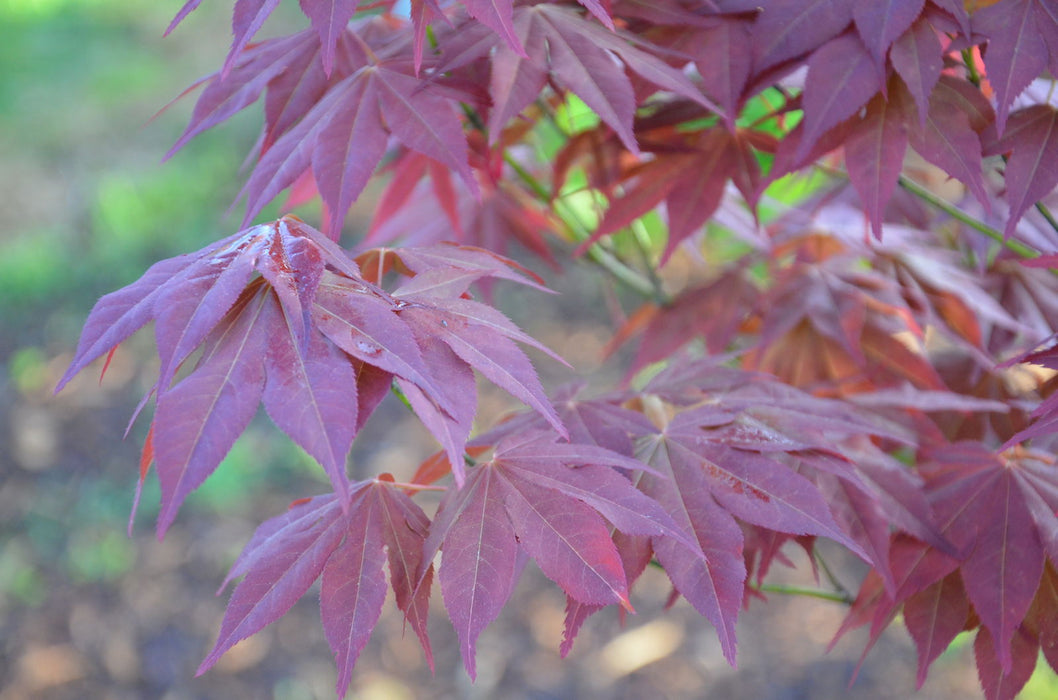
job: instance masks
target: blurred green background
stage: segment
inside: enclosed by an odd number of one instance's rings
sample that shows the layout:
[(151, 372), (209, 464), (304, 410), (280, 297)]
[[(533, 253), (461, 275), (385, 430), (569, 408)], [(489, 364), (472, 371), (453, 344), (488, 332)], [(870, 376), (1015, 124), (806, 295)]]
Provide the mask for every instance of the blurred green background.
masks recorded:
[[(334, 670), (311, 594), (280, 622), (232, 650), (213, 671), (196, 680), (193, 672), (215, 637), (226, 598), (212, 595), (234, 557), (259, 522), (282, 511), (290, 500), (326, 489), (319, 470), (264, 420), (254, 422), (213, 478), (190, 499), (163, 543), (150, 532), (158, 496), (156, 482), (149, 477), (131, 538), (125, 534), (146, 420), (141, 420), (122, 442), (126, 422), (154, 374), (150, 333), (140, 333), (122, 347), (102, 382), (95, 365), (54, 398), (51, 390), (69, 362), (82, 322), (97, 297), (132, 281), (156, 260), (196, 249), (237, 229), (241, 211), (224, 214), (241, 186), (239, 166), (256, 137), (261, 117), (255, 108), (197, 139), (164, 165), (160, 159), (185, 126), (194, 98), (184, 100), (152, 119), (183, 88), (220, 65), (229, 42), (229, 2), (205, 2), (168, 39), (161, 35), (182, 2), (134, 0), (0, 0), (0, 602), (0, 700), (83, 698), (276, 698), (333, 698)], [(726, 698), (907, 698), (914, 679), (914, 654), (901, 630), (885, 635), (852, 690), (845, 689), (863, 640), (843, 644), (829, 657), (823, 651), (845, 610), (821, 601), (779, 599), (751, 608), (740, 627), (742, 667), (735, 673), (722, 661), (712, 628), (685, 605), (663, 614), (668, 589), (663, 576), (651, 571), (637, 588), (640, 614), (623, 628), (612, 614), (588, 623), (570, 660), (557, 659), (565, 599), (536, 573), (527, 574), (507, 612), (481, 637), (478, 684), (470, 686), (436, 595), (432, 622), (438, 671), (432, 676), (414, 640), (405, 635), (391, 602), (355, 673), (351, 696), (372, 699), (430, 697), (567, 698), (701, 697), (707, 691)], [(365, 474), (406, 471), (430, 446), (391, 401), (357, 443), (352, 463)], [(919, 698), (957, 698), (978, 692), (966, 645), (940, 659)], [(1055, 697), (1054, 676), (1040, 673), (1025, 698)], [(272, 32), (291, 20), (303, 25), (295, 3), (287, 1), (270, 24)], [(802, 563), (789, 581), (804, 583), (808, 567)], [(570, 334), (546, 328), (528, 328), (552, 337)]]
[[(222, 131), (206, 134), (163, 165), (162, 156), (183, 130), (194, 96), (155, 116), (183, 88), (220, 65), (229, 41), (230, 5), (208, 2), (166, 40), (161, 35), (180, 4), (129, 0), (0, 0), (0, 373), (0, 698), (333, 697), (333, 681), (298, 669), (304, 658), (271, 673), (223, 674), (210, 682), (193, 681), (195, 663), (214, 633), (224, 600), (211, 594), (256, 521), (280, 511), (298, 493), (319, 492), (318, 478), (298, 449), (275, 437), (266, 422), (255, 422), (211, 481), (189, 501), (180, 527), (161, 545), (150, 535), (158, 497), (155, 479), (148, 479), (133, 538), (125, 535), (141, 445), (149, 415), (121, 439), (132, 408), (150, 384), (152, 343), (148, 333), (139, 334), (117, 355), (105, 380), (99, 381), (97, 364), (56, 398), (50, 394), (69, 359), (86, 314), (99, 296), (136, 279), (153, 261), (196, 249), (238, 229), (240, 212), (225, 213), (239, 189), (238, 166), (255, 139), (258, 123), (253, 114), (237, 117)], [(330, 663), (324, 645), (317, 658), (325, 671)]]

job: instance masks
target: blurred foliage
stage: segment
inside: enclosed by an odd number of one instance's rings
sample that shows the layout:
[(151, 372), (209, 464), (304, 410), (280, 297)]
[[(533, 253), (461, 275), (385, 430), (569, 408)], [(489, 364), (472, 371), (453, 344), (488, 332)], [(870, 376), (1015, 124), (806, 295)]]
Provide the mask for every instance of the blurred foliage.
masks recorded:
[[(1038, 659), (1035, 671), (1028, 682), (1018, 696), (1019, 700), (1053, 700), (1058, 697), (1058, 676), (1046, 661), (1041, 651)], [(964, 664), (966, 658), (972, 656), (976, 631), (964, 631), (959, 634), (937, 660), (938, 665), (950, 664), (955, 665)]]
[[(8, 169), (2, 180), (17, 185), (0, 192), (7, 209), (21, 213), (0, 224), (0, 322), (8, 329), (31, 323), (40, 329), (40, 312), (62, 308), (82, 318), (97, 296), (132, 281), (156, 260), (196, 249), (239, 228), (239, 208), (224, 215), (239, 189), (238, 166), (256, 138), (257, 120), (252, 111), (218, 132), (204, 134), (166, 163), (161, 161), (167, 147), (177, 139), (193, 104), (193, 94), (158, 114), (179, 91), (221, 62), (228, 21), (223, 3), (203, 8), (167, 38), (161, 38), (174, 10), (170, 4), (133, 2), (129, 0), (0, 0), (0, 128), (0, 158)], [(42, 342), (39, 332), (25, 339)], [(58, 329), (69, 343), (66, 325)]]
[(1023, 700), (1052, 700), (1058, 697), (1058, 676), (1044, 659), (1041, 654), (1034, 673), (1019, 696)]
[[(163, 164), (164, 151), (179, 137), (194, 102), (194, 94), (163, 109), (180, 90), (217, 66), (223, 58), (231, 7), (209, 2), (167, 39), (161, 36), (177, 5), (133, 0), (0, 0), (0, 179), (0, 204), (7, 213), (0, 228), (0, 436), (9, 441), (0, 454), (0, 614), (14, 603), (35, 609), (62, 595), (62, 586), (116, 582), (136, 565), (136, 543), (124, 535), (136, 476), (136, 453), (148, 421), (142, 418), (127, 443), (86, 440), (83, 429), (118, 435), (141, 390), (138, 353), (126, 353), (127, 368), (113, 368), (102, 390), (107, 410), (72, 410), (91, 398), (49, 397), (88, 310), (98, 297), (132, 281), (157, 260), (197, 249), (240, 228), (241, 210), (231, 205), (240, 186), (238, 166), (256, 138), (259, 117), (251, 112), (215, 133), (206, 133)], [(213, 479), (189, 501), (189, 508), (245, 516), (255, 495), (316, 478), (302, 451), (274, 434), (261, 420), (241, 439)], [(152, 475), (146, 482), (136, 530), (147, 531), (157, 510), (158, 490)], [(28, 448), (51, 456), (44, 462), (22, 458)], [(27, 428), (27, 416), (46, 416)], [(276, 206), (261, 216), (274, 218)]]

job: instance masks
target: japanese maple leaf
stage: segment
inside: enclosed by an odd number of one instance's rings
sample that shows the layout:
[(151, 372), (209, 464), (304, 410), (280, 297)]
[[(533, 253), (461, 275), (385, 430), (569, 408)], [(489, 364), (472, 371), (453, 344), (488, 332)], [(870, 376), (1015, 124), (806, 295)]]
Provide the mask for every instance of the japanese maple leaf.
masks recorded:
[(912, 95), (918, 110), (920, 126), (924, 126), (929, 104), (929, 95), (940, 77), (943, 66), (942, 49), (935, 30), (927, 18), (923, 17), (916, 21), (900, 36), (893, 42), (889, 55), (893, 67)]
[(426, 627), (432, 571), (429, 562), (423, 562), (422, 554), (429, 521), (421, 509), (403, 492), (384, 479), (352, 484), (350, 504), (344, 508), (333, 494), (296, 502), (289, 511), (261, 524), (233, 566), (225, 582), (241, 577), (225, 612), (217, 642), (197, 671), (200, 676), (238, 641), (252, 635), (284, 615), (321, 576), (320, 605), (324, 631), (338, 664), (337, 696), (344, 696), (350, 682), (352, 669), (379, 618), (387, 589), (383, 565), (388, 560), (391, 586), (395, 592), (397, 605), (419, 638), (432, 668), (433, 661)]
[[(236, 0), (233, 10), (232, 21), (233, 41), (221, 73), (227, 74), (233, 65), (235, 59), (262, 26), (272, 12), (279, 5), (279, 0)], [(200, 5), (201, 0), (188, 0), (167, 28), (166, 34), (172, 31), (189, 14)]]
[[(1004, 446), (1008, 447), (1032, 439), (1039, 439), (1052, 435), (1058, 425), (1058, 394), (1052, 393), (1037, 406), (1033, 410), (1031, 415), (1033, 422), (1008, 439)], [(1054, 343), (1055, 339), (1053, 335), (1045, 341), (1044, 346), (1040, 349), (1024, 353), (1014, 358), (1008, 363), (1020, 362), (1036, 364), (1054, 370), (1058, 365), (1058, 347)]]
[(187, 0), (175, 16), (166, 30), (165, 34), (166, 36), (172, 31), (192, 12), (201, 4), (202, 0)]
[(912, 24), (921, 14), (925, 4), (924, 0), (859, 0), (853, 5), (852, 13), (857, 31), (877, 65), (881, 66), (890, 47)]
[[(736, 646), (734, 625), (741, 602), (746, 573), (744, 560), (742, 531), (735, 518), (783, 533), (824, 535), (843, 543), (866, 559), (868, 555), (839, 528), (821, 494), (813, 484), (787, 466), (760, 453), (744, 451), (708, 440), (702, 428), (709, 423), (693, 411), (679, 414), (662, 429), (641, 439), (637, 455), (662, 476), (645, 473), (639, 477), (637, 486), (665, 508), (697, 546), (690, 547), (673, 539), (653, 542), (654, 552), (678, 592), (715, 625), (726, 658), (733, 664)], [(705, 557), (692, 556), (700, 550)]]
[[(441, 163), (413, 151), (404, 150), (387, 169), (392, 175), (376, 207), (370, 230), (364, 244), (371, 240), (384, 245), (402, 236), (421, 234), (423, 228), (452, 231), (448, 237), (426, 235), (425, 239), (432, 243), (447, 240), (453, 241), (463, 236), (461, 212), (463, 193), (457, 191), (449, 172)], [(442, 219), (431, 214), (427, 217), (418, 210), (430, 208), (407, 206), (412, 201), (418, 201), (419, 197), (432, 195), (446, 216)]]
[[(514, 25), (514, 0), (459, 0), (469, 15), (491, 29), (504, 39), (508, 48), (520, 56), (526, 56), (524, 38), (520, 36)], [(610, 29), (614, 29), (613, 21), (607, 9), (608, 0), (577, 0), (581, 5), (587, 9), (601, 22)]]
[[(864, 549), (892, 588), (893, 580), (886, 566), (890, 528), (894, 525), (949, 553), (954, 551), (937, 529), (929, 506), (922, 494), (920, 481), (907, 469), (872, 446), (871, 435), (906, 444), (912, 438), (909, 431), (870, 412), (863, 411), (843, 401), (811, 396), (765, 376), (701, 365), (705, 374), (698, 378), (681, 373), (660, 373), (644, 390), (674, 404), (692, 404), (681, 415), (700, 424), (699, 441), (708, 441), (718, 446), (754, 452), (778, 461), (816, 483), (841, 531)], [(772, 551), (761, 561), (760, 573), (764, 574)], [(698, 387), (697, 397), (687, 390)]]
[(491, 29), (503, 38), (510, 50), (521, 56), (526, 56), (526, 50), (513, 25), (513, 0), (460, 0), (465, 7), (469, 15)]
[[(185, 497), (211, 474), (262, 404), (275, 423), (324, 467), (342, 503), (349, 495), (344, 461), (354, 436), (394, 378), (413, 395), (418, 413), (443, 426), (454, 420), (468, 430), (477, 404), (471, 367), (479, 368), (514, 395), (529, 399), (561, 429), (529, 363), (513, 341), (540, 346), (489, 306), (459, 298), (470, 282), (506, 267), (497, 256), (467, 250), (464, 265), (477, 265), (475, 272), (443, 266), (442, 255), (425, 251), (420, 255), (435, 262), (430, 273), (420, 273), (418, 286), (406, 287), (406, 299), (394, 297), (362, 278), (356, 264), (329, 238), (290, 216), (273, 223), (252, 227), (193, 254), (158, 263), (133, 285), (103, 297), (90, 314), (74, 358), (59, 386), (153, 319), (161, 363), (151, 441), (163, 493), (158, 532), (164, 533)], [(442, 441), (453, 455), (461, 455), (467, 434), (455, 434)], [(192, 370), (173, 384), (178, 369), (199, 347), (203, 349)], [(447, 251), (448, 259), (460, 260), (459, 252)], [(424, 285), (432, 277), (448, 284)], [(362, 406), (357, 400), (362, 388), (366, 400)], [(516, 280), (518, 276), (507, 269), (502, 274)], [(461, 281), (452, 290), (451, 277)], [(402, 311), (414, 307), (408, 319)]]
[[(317, 101), (326, 89), (327, 80), (319, 60), (319, 46), (310, 29), (287, 36), (266, 40), (243, 50), (227, 74), (217, 72), (193, 85), (189, 90), (202, 83), (206, 86), (196, 103), (188, 126), (166, 156), (171, 156), (196, 135), (224, 121), (254, 102), (268, 89), (270, 104), (281, 99), (289, 105), (301, 104), (303, 109)], [(276, 109), (266, 109), (266, 132), (273, 133), (284, 131), (293, 122), (281, 125), (277, 119)], [(358, 45), (350, 43), (350, 48), (359, 52), (360, 56), (350, 57), (349, 72), (366, 59)]]
[(891, 77), (885, 94), (877, 94), (867, 102), (860, 114), (836, 124), (823, 112), (815, 123), (828, 127), (814, 141), (809, 135), (807, 113), (804, 125), (798, 125), (778, 146), (775, 164), (766, 182), (772, 181), (841, 146), (846, 147), (846, 164), (852, 184), (863, 201), (875, 234), (880, 236), (882, 216), (895, 188), (905, 149), (909, 145), (924, 158), (965, 184), (984, 206), (989, 207), (989, 196), (984, 186), (981, 167), (982, 144), (980, 135), (993, 121), (992, 109), (978, 89), (968, 82), (945, 75), (939, 77), (928, 95), (928, 107), (924, 114), (916, 109), (916, 100), (902, 80)]
[(923, 157), (966, 185), (974, 196), (988, 209), (990, 205), (981, 174), (981, 134), (994, 120), (994, 113), (989, 102), (974, 85), (965, 80), (942, 74), (931, 93), (925, 126), (909, 130), (910, 146)]
[[(198, 486), (214, 469), (249, 422), (260, 400), (274, 421), (325, 468), (340, 498), (348, 492), (343, 463), (357, 426), (356, 375), (349, 358), (311, 328), (311, 307), (325, 267), (358, 278), (356, 267), (332, 241), (293, 218), (251, 228), (194, 253), (157, 264), (135, 283), (100, 299), (89, 316), (75, 357), (59, 388), (79, 370), (153, 319), (161, 362), (152, 442), (163, 492), (158, 532), (164, 532), (185, 496)], [(204, 349), (192, 372), (170, 387), (176, 369), (201, 345)]]
[(804, 116), (804, 134), (799, 146), (799, 156), (805, 155), (823, 133), (854, 114), (885, 85), (879, 79), (880, 72), (877, 64), (858, 34), (849, 32), (832, 39), (812, 53), (807, 63), (808, 69), (803, 96)]
[(896, 575), (888, 563), (893, 529), (907, 533), (946, 554), (956, 554), (957, 550), (941, 531), (930, 505), (923, 491), (922, 480), (906, 466), (877, 449), (868, 440), (848, 441), (836, 450), (820, 450), (791, 455), (800, 472), (817, 484), (838, 524), (868, 555), (888, 591), (895, 592), (898, 587)]
[(758, 292), (748, 280), (743, 269), (733, 269), (726, 272), (705, 286), (683, 290), (670, 304), (663, 306), (644, 305), (632, 315), (611, 342), (611, 348), (618, 346), (634, 336), (640, 336), (639, 346), (629, 371), (630, 376), (651, 364), (670, 357), (678, 350), (696, 338), (702, 338), (710, 352), (718, 354), (728, 349), (746, 319)]
[(976, 653), (982, 682), (991, 697), (1011, 698), (1023, 682), (1029, 657), (1035, 665), (1040, 614), (1053, 604), (1053, 574), (1048, 574), (1058, 555), (1058, 475), (1052, 455), (1020, 449), (996, 454), (980, 443), (958, 443), (934, 451), (921, 467), (929, 496), (943, 533), (961, 552), (956, 559), (925, 544), (897, 538), (891, 547), (890, 560), (898, 585), (894, 597), (874, 595), (867, 580), (842, 631), (872, 620), (871, 645), (903, 604), (908, 625), (920, 651), (920, 682), (929, 664), (964, 626), (976, 626), (966, 614), (971, 607), (982, 628), (978, 633)]
[(356, 12), (360, 0), (298, 0), (302, 10), (309, 19), (312, 27), (318, 35), (321, 48), (322, 67), (325, 73), (330, 74), (334, 65), (336, 46), (340, 39), (346, 32), (346, 26)]
[(1012, 113), (1001, 138), (996, 138), (991, 130), (984, 135), (986, 142), (983, 155), (1010, 154), (1005, 169), (1006, 196), (1010, 209), (1004, 235), (1010, 236), (1014, 231), (1017, 223), (1028, 209), (1053, 190), (1058, 181), (1058, 166), (1054, 163), (1058, 155), (1058, 111), (1047, 105), (1035, 105)]
[(893, 88), (887, 97), (880, 94), (874, 96), (868, 104), (863, 118), (855, 122), (845, 144), (845, 160), (850, 179), (870, 216), (872, 230), (876, 238), (882, 239), (882, 216), (886, 205), (894, 192), (902, 168), (908, 140), (907, 106), (904, 100), (905, 93), (898, 88)]
[[(394, 293), (399, 300), (401, 319), (411, 327), (433, 368), (442, 371), (447, 383), (446, 389), (454, 401), (459, 397), (476, 394), (472, 369), (476, 369), (495, 384), (539, 412), (560, 435), (568, 435), (549, 401), (529, 360), (514, 341), (525, 343), (559, 358), (519, 329), (504, 316), (490, 307), (472, 300), (459, 298), (466, 287), (475, 277), (449, 271), (429, 270), (418, 274)], [(446, 449), (458, 483), (463, 482), (462, 453), (471, 427), (474, 403), (461, 400), (457, 403), (472, 409), (446, 413), (421, 400), (419, 389), (412, 387), (408, 397), (419, 416)], [(445, 288), (445, 297), (434, 294), (437, 287)], [(453, 287), (449, 283), (454, 274), (459, 282)]]
[[(622, 403), (630, 398), (629, 394), (622, 392), (596, 397), (585, 396), (585, 383), (576, 383), (561, 387), (550, 394), (551, 401), (563, 424), (569, 430), (571, 442), (583, 445), (594, 445), (631, 458), (635, 452), (634, 438), (652, 431), (651, 423), (642, 413), (623, 407)], [(546, 421), (539, 413), (523, 411), (508, 417), (486, 432), (474, 438), (470, 443), (478, 448), (493, 445), (501, 440), (515, 437), (528, 431), (539, 432), (548, 428)]]
[(1011, 103), (1048, 66), (1053, 67), (1058, 51), (1058, 8), (1049, 0), (1007, 0), (979, 10), (972, 16), (974, 33), (987, 37), (988, 42), (985, 54), (985, 63), (989, 82), (995, 91), (997, 104), (996, 127), (998, 134), (1004, 132)]
[[(321, 333), (350, 356), (382, 371), (389, 377), (396, 376), (422, 388), (447, 411), (455, 411), (457, 404), (447, 397), (443, 382), (436, 378), (425, 360), (411, 328), (400, 320), (396, 300), (364, 293), (363, 288), (343, 277), (329, 274), (322, 279), (314, 303), (313, 313), (315, 322)], [(388, 391), (388, 378), (385, 382)]]
[(755, 51), (755, 67), (758, 72), (806, 53), (823, 44), (843, 31), (853, 19), (852, 10), (858, 0), (772, 0), (758, 15), (753, 28), (753, 44)]
[[(900, 227), (892, 227), (885, 241), (875, 242), (863, 250), (872, 257), (872, 267), (899, 281), (904, 296), (919, 315), (919, 323), (931, 326), (968, 350), (985, 366), (994, 366), (995, 361), (983, 351), (984, 338), (998, 328), (1014, 334), (1026, 334), (1030, 332), (1028, 327), (996, 300), (986, 280), (968, 269), (965, 263), (965, 252), (945, 247), (933, 233)], [(863, 244), (862, 236), (849, 235), (844, 240), (852, 246)]]
[(491, 277), (512, 281), (542, 291), (549, 291), (543, 284), (543, 280), (529, 269), (488, 249), (472, 246), (457, 245), (451, 242), (444, 242), (434, 245), (395, 248), (388, 251), (391, 256), (399, 259), (402, 265), (414, 275), (428, 271), (453, 269), (461, 272), (465, 280)]
[(674, 539), (686, 543), (686, 538), (663, 508), (642, 493), (614, 467), (632, 470), (647, 468), (638, 461), (596, 446), (554, 442), (554, 436), (532, 432), (503, 439), (496, 446), (493, 458), (469, 469), (464, 487), (447, 491), (427, 538), (423, 563), (431, 561), (438, 550), (443, 549), (439, 578), (445, 603), (460, 640), (460, 648), (468, 674), (475, 677), (475, 644), (482, 630), (495, 618), (510, 595), (521, 569), (519, 560), (526, 554), (573, 599), (595, 605), (618, 603), (629, 610), (628, 583), (607, 523), (626, 533)]
[[(1050, 337), (1058, 326), (1058, 296), (1054, 293), (1058, 286), (1058, 280), (1049, 270), (1048, 255), (1037, 259), (1043, 269), (1038, 268), (1029, 261), (1011, 254), (999, 253), (989, 269), (988, 285), (999, 303), (1024, 325), (1032, 329), (1024, 335), (1033, 342)], [(989, 346), (996, 356), (1007, 356), (1011, 347), (1023, 348), (1025, 339), (1009, 333), (1005, 333), (998, 327), (992, 329)]]
[(467, 163), (466, 143), (461, 124), (446, 93), (420, 81), (405, 71), (401, 64), (383, 62), (364, 67), (331, 87), (294, 127), (278, 138), (274, 145), (261, 155), (241, 193), (247, 196), (247, 221), (284, 189), (290, 185), (310, 166), (321, 195), (331, 214), (329, 230), (338, 231), (348, 209), (357, 198), (384, 155), (389, 134), (410, 148), (439, 161), (459, 173), (473, 190), (477, 190)]
[(977, 629), (973, 646), (979, 681), (986, 697), (1001, 700), (1013, 700), (1028, 681), (1037, 666), (1037, 660), (1041, 649), (1052, 668), (1058, 664), (1054, 659), (1054, 620), (1058, 610), (1055, 588), (1056, 579), (1052, 565), (1047, 563), (1036, 596), (1024, 621), (1016, 630), (1011, 643), (1013, 663), (1008, 672), (1003, 670), (991, 632), (984, 627), (970, 605), (959, 573), (951, 573), (923, 590), (908, 597), (902, 608), (904, 623), (916, 645), (919, 655), (918, 688), (923, 685), (929, 667), (961, 632)]
[(826, 260), (805, 266), (796, 265), (783, 271), (777, 283), (762, 300), (760, 308), (764, 311), (759, 344), (746, 358), (746, 367), (769, 372), (799, 387), (810, 387), (830, 393), (849, 393), (909, 380), (920, 388), (941, 389), (942, 384), (935, 370), (922, 354), (909, 348), (893, 337), (894, 332), (906, 331), (920, 337), (921, 331), (894, 281), (876, 272), (857, 269), (855, 256), (835, 255)]
[[(938, 359), (937, 366), (946, 384), (965, 401), (981, 401), (979, 407), (967, 406), (940, 407), (930, 414), (931, 421), (937, 425), (946, 441), (976, 440), (989, 444), (1003, 444), (1029, 426), (1032, 421), (1030, 414), (1038, 404), (1029, 398), (1026, 391), (1011, 380), (1012, 375), (1029, 378), (1029, 373), (1018, 370), (1012, 372), (1002, 367), (984, 368), (977, 359), (968, 354), (960, 355), (954, 353)], [(1050, 440), (1035, 444), (1040, 448), (1048, 447)], [(985, 402), (994, 402), (997, 406), (988, 406)], [(908, 404), (908, 408), (915, 410), (915, 404)]]
[[(632, 125), (637, 100), (632, 85), (624, 71), (625, 67), (657, 88), (668, 90), (720, 112), (681, 72), (635, 45), (623, 33), (608, 31), (564, 7), (548, 4), (538, 4), (515, 7), (512, 22), (514, 32), (527, 48), (524, 57), (505, 45), (496, 47), (493, 37), (470, 26), (458, 27), (442, 41), (443, 52), (440, 71), (452, 70), (493, 52), (490, 87), (493, 108), (489, 116), (490, 139), (495, 140), (508, 121), (539, 96), (550, 77), (559, 87), (573, 92), (598, 114), (600, 119), (612, 128), (631, 151), (638, 151)], [(643, 40), (637, 40), (635, 44), (650, 48)]]
[[(1044, 657), (1052, 669), (1058, 669), (1058, 630), (1053, 622), (1058, 616), (1058, 570), (1049, 560), (1045, 567), (1036, 597), (1021, 630), (1035, 636)], [(1019, 654), (1019, 658), (1024, 662), (1032, 653)]]
[(750, 203), (755, 203), (761, 177), (751, 136), (742, 132), (732, 133), (720, 126), (658, 144), (652, 160), (631, 167), (624, 175), (626, 193), (612, 201), (596, 231), (578, 250), (582, 251), (602, 237), (622, 229), (664, 201), (668, 217), (668, 242), (662, 260), (667, 259), (683, 241), (700, 228), (719, 207), (728, 179), (732, 180)]
[(673, 24), (680, 28), (667, 28), (651, 35), (659, 44), (690, 56), (699, 72), (705, 92), (721, 106), (727, 116), (727, 127), (734, 132), (735, 119), (753, 68), (753, 43), (750, 22), (743, 17), (710, 18), (704, 22), (701, 17), (686, 12), (676, 17), (665, 17), (668, 21), (661, 24)]
[(338, 34), (332, 70), (325, 70), (318, 40), (311, 30), (254, 45), (241, 52), (230, 73), (222, 71), (209, 78), (187, 129), (171, 150), (170, 155), (197, 134), (216, 125), (266, 94), (264, 132), (258, 147), (257, 162), (240, 196), (247, 196), (246, 223), (284, 189), (295, 183), (307, 169), (312, 171), (318, 189), (330, 213), (328, 231), (340, 231), (340, 223), (382, 158), (390, 135), (411, 149), (423, 153), (463, 176), (472, 192), (477, 190), (467, 162), (466, 141), (448, 89), (424, 83), (412, 75), (400, 47), (388, 44), (393, 29), (370, 19)]
[[(612, 538), (621, 560), (626, 579), (631, 586), (645, 570), (652, 560), (653, 555), (650, 536), (627, 535), (619, 531), (614, 531)], [(567, 594), (567, 599), (563, 638), (559, 648), (560, 656), (565, 659), (571, 650), (576, 637), (584, 622), (593, 614), (603, 609), (603, 605), (584, 603)]]
[[(955, 19), (957, 27), (968, 37), (971, 33), (970, 19), (968, 9), (972, 4), (963, 0), (931, 0), (931, 3), (945, 12), (951, 17)], [(979, 2), (978, 6), (984, 4)]]
[[(452, 179), (448, 169), (420, 155), (409, 153), (401, 161), (376, 210), (369, 233), (362, 245), (384, 245), (399, 239), (403, 244), (419, 247), (444, 242), (452, 242), (480, 247), (504, 255), (514, 241), (556, 267), (556, 262), (544, 237), (557, 228), (556, 222), (526, 193), (505, 178), (482, 178), (479, 171), (480, 192), (477, 196), (461, 183)], [(438, 217), (431, 206), (421, 206), (424, 197), (433, 199), (445, 212), (446, 216)], [(420, 205), (410, 207), (412, 200)]]
[(468, 297), (467, 290), (474, 283), (490, 277), (515, 281), (541, 288), (526, 269), (489, 251), (477, 248), (441, 245), (419, 248), (405, 248), (368, 253), (365, 262), (376, 269), (379, 276), (392, 265), (414, 276), (395, 291), (396, 309), (416, 337), (420, 349), (432, 372), (444, 378), (440, 389), (449, 399), (450, 410), (436, 403), (414, 383), (398, 376), (397, 383), (424, 424), (445, 448), (458, 483), (463, 483), (462, 452), (474, 421), (476, 391), (473, 373), (474, 368), (512, 395), (528, 401), (554, 429), (564, 436), (565, 430), (545, 395), (530, 362), (514, 341), (535, 347), (562, 362), (559, 357), (524, 333), (499, 312)]
[[(972, 620), (968, 603), (959, 597), (963, 592), (958, 574), (951, 574), (957, 567), (957, 560), (926, 549), (922, 544), (902, 535), (895, 535), (890, 551), (891, 566), (898, 572), (898, 586), (896, 595), (910, 602), (906, 623), (913, 640), (920, 651), (919, 686), (924, 679), (928, 666), (962, 629), (978, 623)], [(877, 572), (871, 571), (866, 576), (846, 618), (831, 642), (831, 648), (849, 630), (871, 623), (870, 636), (860, 661), (860, 666), (883, 631), (894, 620), (900, 605), (893, 602), (894, 594), (883, 587), (881, 578)], [(933, 557), (922, 557), (923, 551), (930, 551)], [(949, 595), (945, 597), (938, 595), (946, 588)]]

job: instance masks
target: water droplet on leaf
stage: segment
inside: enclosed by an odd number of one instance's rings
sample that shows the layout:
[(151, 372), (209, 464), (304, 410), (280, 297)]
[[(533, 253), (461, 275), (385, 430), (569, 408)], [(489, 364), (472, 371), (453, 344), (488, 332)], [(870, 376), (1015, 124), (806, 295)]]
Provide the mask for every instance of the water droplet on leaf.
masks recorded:
[(358, 340), (356, 343), (357, 349), (364, 353), (372, 355), (380, 353), (382, 349), (378, 346), (363, 340)]

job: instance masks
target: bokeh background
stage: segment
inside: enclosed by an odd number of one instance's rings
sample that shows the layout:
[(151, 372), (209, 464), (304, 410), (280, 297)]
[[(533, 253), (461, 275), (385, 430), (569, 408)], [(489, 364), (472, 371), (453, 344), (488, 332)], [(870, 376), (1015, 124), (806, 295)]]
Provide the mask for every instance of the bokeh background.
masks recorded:
[[(197, 139), (164, 165), (161, 157), (181, 132), (194, 100), (183, 100), (155, 116), (183, 88), (220, 65), (228, 46), (230, 2), (207, 2), (167, 39), (161, 34), (183, 0), (0, 0), (0, 700), (125, 699), (334, 698), (335, 672), (312, 591), (285, 618), (229, 652), (213, 671), (194, 679), (194, 670), (214, 641), (227, 596), (213, 594), (242, 546), (260, 521), (283, 511), (291, 500), (327, 489), (320, 470), (260, 415), (210, 481), (191, 497), (162, 543), (151, 532), (159, 490), (149, 477), (131, 536), (125, 534), (146, 420), (122, 434), (154, 371), (151, 333), (140, 333), (118, 351), (104, 380), (92, 367), (56, 397), (51, 391), (68, 363), (84, 318), (98, 296), (130, 282), (158, 259), (193, 250), (237, 229), (240, 212), (225, 213), (240, 188), (239, 165), (255, 139), (260, 117), (253, 109)], [(506, 611), (479, 639), (479, 679), (472, 685), (460, 665), (455, 638), (435, 590), (432, 627), (437, 670), (432, 674), (391, 601), (354, 674), (350, 697), (378, 700), (414, 698), (908, 698), (914, 691), (915, 657), (911, 641), (898, 625), (885, 634), (849, 688), (865, 637), (856, 632), (824, 653), (846, 610), (839, 603), (773, 595), (766, 605), (755, 600), (739, 622), (739, 670), (726, 665), (711, 627), (684, 602), (664, 611), (669, 589), (663, 573), (649, 570), (633, 593), (638, 615), (622, 621), (610, 610), (587, 622), (569, 659), (558, 659), (565, 600), (558, 589), (530, 566)], [(593, 310), (601, 282), (582, 268), (577, 275), (550, 279), (562, 294), (547, 301), (523, 291), (500, 293), (499, 304), (516, 321), (592, 377), (613, 377), (621, 368), (599, 361), (607, 327)], [(360, 435), (350, 463), (360, 479), (385, 470), (406, 476), (434, 446), (398, 403), (388, 401)], [(918, 698), (941, 699), (979, 696), (970, 642), (964, 638), (938, 661)], [(1022, 696), (1028, 700), (1058, 697), (1058, 679), (1042, 667)], [(814, 586), (804, 553), (791, 551), (797, 570), (776, 572), (778, 582)], [(864, 568), (825, 548), (844, 585), (854, 590)], [(293, 0), (286, 1), (265, 33), (302, 21)], [(371, 205), (368, 195), (350, 217), (349, 233), (363, 229)], [(542, 374), (552, 386), (575, 377), (541, 359)], [(496, 392), (485, 392), (483, 415), (494, 415), (508, 405)]]

